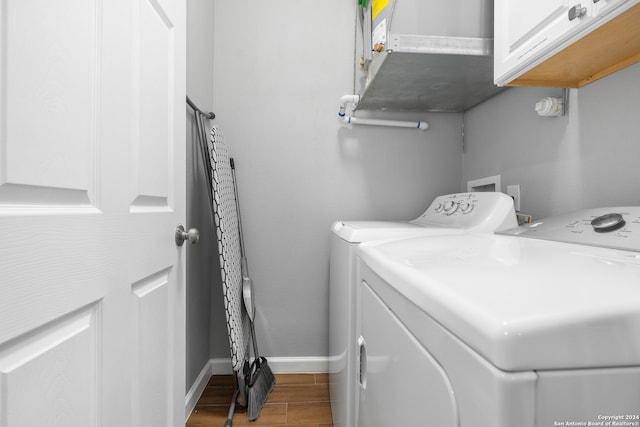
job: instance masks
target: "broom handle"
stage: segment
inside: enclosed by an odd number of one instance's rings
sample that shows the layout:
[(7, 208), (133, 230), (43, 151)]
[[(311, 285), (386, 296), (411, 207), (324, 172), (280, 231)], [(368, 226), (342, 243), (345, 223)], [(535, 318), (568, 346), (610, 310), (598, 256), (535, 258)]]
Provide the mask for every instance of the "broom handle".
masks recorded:
[(255, 325), (253, 320), (249, 319), (250, 323), (251, 332), (252, 340), (253, 347), (255, 360), (259, 361), (260, 357), (260, 354), (258, 350), (257, 339), (255, 332)]

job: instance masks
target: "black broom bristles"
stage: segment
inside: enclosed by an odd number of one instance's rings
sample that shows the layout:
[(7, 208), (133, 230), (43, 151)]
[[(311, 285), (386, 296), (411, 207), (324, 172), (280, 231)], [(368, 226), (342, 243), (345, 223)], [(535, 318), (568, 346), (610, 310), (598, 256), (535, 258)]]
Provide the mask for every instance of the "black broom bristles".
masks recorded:
[(247, 416), (250, 421), (256, 420), (260, 414), (262, 408), (273, 388), (275, 384), (275, 377), (269, 366), (266, 358), (262, 357), (258, 357), (254, 362), (256, 366), (255, 370), (252, 375), (250, 384), (248, 386), (248, 399)]

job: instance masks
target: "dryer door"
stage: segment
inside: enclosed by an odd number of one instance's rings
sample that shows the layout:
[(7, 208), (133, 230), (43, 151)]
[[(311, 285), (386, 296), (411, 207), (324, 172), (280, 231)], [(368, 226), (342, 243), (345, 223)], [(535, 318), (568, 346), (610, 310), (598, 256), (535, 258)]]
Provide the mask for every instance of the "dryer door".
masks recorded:
[(453, 389), (445, 371), (430, 354), (414, 337), (364, 281), (361, 286), (361, 306), (362, 310), (360, 346), (360, 384), (361, 388), (358, 423), (358, 427), (423, 426), (455, 427), (459, 426), (457, 405)]

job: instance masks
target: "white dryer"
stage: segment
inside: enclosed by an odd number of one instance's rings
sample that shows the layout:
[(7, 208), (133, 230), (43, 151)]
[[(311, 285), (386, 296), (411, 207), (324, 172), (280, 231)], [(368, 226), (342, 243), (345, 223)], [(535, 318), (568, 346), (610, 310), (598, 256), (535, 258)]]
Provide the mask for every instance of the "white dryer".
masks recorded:
[(357, 348), (355, 333), (358, 301), (357, 291), (357, 248), (362, 242), (450, 234), (460, 234), (472, 230), (478, 232), (489, 232), (511, 228), (517, 224), (512, 199), (504, 193), (462, 193), (438, 196), (421, 216), (412, 221), (397, 222), (385, 221), (339, 221), (334, 223), (331, 228), (330, 281), (330, 355), (329, 362), (331, 403), (334, 427), (352, 427), (356, 425), (358, 394), (356, 360), (355, 352)]
[(589, 210), (539, 221), (496, 235), (467, 234), (361, 245), (359, 252), (361, 263), (360, 385), (359, 426), (519, 427), (640, 425), (640, 206)]

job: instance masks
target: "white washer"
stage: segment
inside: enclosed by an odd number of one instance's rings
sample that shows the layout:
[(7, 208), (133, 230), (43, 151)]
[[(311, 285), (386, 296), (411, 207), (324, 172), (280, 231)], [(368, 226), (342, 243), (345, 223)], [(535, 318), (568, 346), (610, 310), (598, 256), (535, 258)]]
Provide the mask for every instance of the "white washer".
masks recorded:
[(489, 232), (515, 227), (516, 221), (512, 199), (504, 193), (462, 193), (438, 196), (420, 217), (408, 222), (374, 221), (361, 221), (335, 222), (332, 226), (330, 264), (330, 353), (329, 363), (331, 404), (334, 427), (353, 427), (356, 423), (358, 395), (356, 361), (355, 352), (357, 348), (355, 329), (357, 298), (357, 247), (363, 242), (378, 240), (399, 239), (420, 236), (433, 236), (445, 234), (458, 234), (473, 230), (479, 232)]
[(397, 242), (363, 244), (358, 251), (361, 261), (360, 387), (359, 426), (536, 427), (579, 425), (640, 426), (640, 206), (588, 210), (541, 221), (496, 235), (471, 234), (409, 239)]

